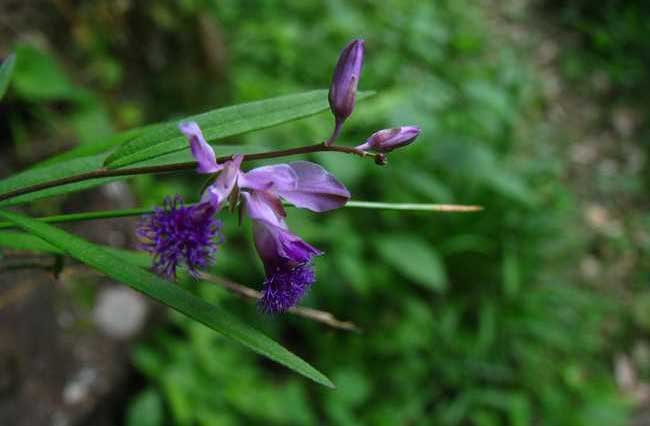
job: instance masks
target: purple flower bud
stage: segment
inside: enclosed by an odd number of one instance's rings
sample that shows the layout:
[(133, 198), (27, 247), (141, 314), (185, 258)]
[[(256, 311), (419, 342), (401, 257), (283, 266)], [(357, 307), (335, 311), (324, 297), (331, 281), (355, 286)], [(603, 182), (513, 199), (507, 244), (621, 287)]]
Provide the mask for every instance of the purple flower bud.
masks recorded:
[(366, 142), (356, 147), (356, 149), (366, 151), (370, 150), (378, 152), (389, 152), (397, 148), (403, 147), (413, 142), (420, 132), (420, 128), (415, 126), (405, 126), (401, 127), (381, 130), (376, 132), (368, 138)]
[(343, 49), (339, 57), (333, 76), (329, 93), (329, 104), (338, 124), (342, 123), (345, 119), (351, 115), (353, 111), (355, 103), (356, 92), (363, 62), (364, 50), (364, 41), (360, 39), (354, 40)]
[(212, 263), (219, 244), (224, 241), (221, 232), (222, 222), (213, 217), (217, 210), (208, 203), (185, 206), (181, 197), (177, 195), (174, 199), (166, 198), (163, 208), (156, 208), (153, 214), (143, 217), (137, 229), (137, 235), (140, 241), (139, 247), (154, 255), (153, 270), (168, 278), (176, 278), (176, 269), (180, 266), (186, 266), (191, 276), (198, 276), (199, 271)]

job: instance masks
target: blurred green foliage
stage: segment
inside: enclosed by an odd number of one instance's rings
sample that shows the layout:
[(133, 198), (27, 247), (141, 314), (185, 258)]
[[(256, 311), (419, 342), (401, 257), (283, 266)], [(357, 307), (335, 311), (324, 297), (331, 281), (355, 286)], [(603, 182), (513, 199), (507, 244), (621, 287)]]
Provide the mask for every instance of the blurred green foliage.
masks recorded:
[[(592, 203), (606, 212), (606, 221), (590, 235), (587, 244), (591, 252), (601, 265), (604, 273), (597, 280), (602, 291), (618, 299), (625, 308), (619, 311), (616, 337), (619, 347), (626, 350), (643, 380), (650, 378), (650, 366), (647, 350), (648, 313), (650, 309), (647, 287), (650, 268), (648, 257), (650, 246), (645, 235), (648, 224), (646, 202), (650, 179), (648, 132), (648, 113), (650, 106), (647, 97), (639, 95), (649, 90), (647, 75), (650, 68), (650, 57), (647, 42), (650, 31), (650, 3), (640, 0), (607, 0), (602, 2), (547, 0), (540, 2), (546, 15), (555, 21), (567, 42), (560, 51), (559, 63), (564, 76), (582, 96), (578, 101), (586, 104), (592, 101), (592, 118), (585, 123), (576, 122), (575, 126), (587, 145), (598, 146), (592, 139), (603, 137), (595, 163), (600, 163), (587, 178), (593, 180), (588, 197)], [(616, 173), (606, 173), (602, 164), (608, 163), (618, 165)], [(640, 161), (635, 167), (624, 166), (632, 161)], [(579, 129), (587, 126), (592, 128), (587, 130)], [(627, 261), (629, 266), (621, 267)]]
[(595, 4), (587, 0), (570, 1), (556, 0), (546, 0), (545, 5), (550, 6), (565, 29), (577, 35), (577, 43), (564, 52), (564, 69), (568, 76), (577, 80), (598, 72), (605, 73), (617, 89), (632, 99), (643, 101), (636, 96), (638, 90), (648, 89), (647, 71), (650, 66), (650, 53), (647, 47), (647, 38), (650, 33), (650, 4), (642, 0), (608, 0)]
[[(605, 318), (621, 308), (613, 301), (578, 285), (574, 266), (585, 247), (573, 196), (562, 182), (566, 166), (551, 141), (553, 134), (544, 123), (537, 79), (523, 52), (497, 36), (480, 4), (467, 0), (357, 2), (157, 0), (133, 7), (144, 30), (158, 35), (157, 41), (125, 51), (123, 36), (110, 34), (126, 22), (100, 19), (89, 1), (80, 12), (83, 37), (76, 54), (89, 64), (85, 71), (97, 85), (97, 95), (80, 92), (62, 78), (49, 89), (75, 104), (91, 98), (123, 125), (200, 111), (204, 106), (251, 100), (327, 86), (339, 51), (354, 36), (367, 39), (367, 53), (360, 89), (380, 91), (375, 98), (359, 106), (345, 128), (341, 143), (358, 144), (378, 128), (417, 123), (423, 130), (418, 142), (392, 155), (385, 169), (353, 158), (329, 154), (311, 156), (338, 176), (358, 199), (399, 202), (453, 202), (485, 205), (479, 214), (440, 214), (343, 210), (320, 216), (291, 209), (289, 220), (294, 231), (328, 253), (317, 261), (318, 281), (304, 303), (357, 323), (364, 331), (359, 335), (335, 331), (293, 316), (265, 317), (252, 306), (208, 284), (193, 284), (201, 296), (220, 303), (262, 328), (329, 375), (339, 388), (327, 391), (263, 361), (203, 327), (177, 315), (134, 351), (134, 363), (147, 379), (146, 388), (132, 399), (126, 421), (129, 426), (266, 424), (289, 425), (391, 425), (402, 424), (477, 425), (625, 425), (629, 406), (618, 394), (611, 372)], [(226, 217), (226, 241), (213, 272), (255, 286), (264, 275), (253, 251), (247, 224), (238, 229), (235, 217)], [(294, 146), (324, 139), (333, 125), (330, 116), (321, 116), (243, 137), (240, 142), (259, 146)], [(201, 179), (145, 178), (133, 184), (143, 204), (158, 202), (175, 191), (196, 199)], [(19, 52), (15, 96), (30, 99), (30, 77)], [(201, 51), (225, 47), (224, 61), (202, 57)], [(173, 62), (151, 47), (160, 44), (175, 49)], [(119, 88), (129, 94), (120, 101), (111, 92)], [(139, 84), (146, 88), (131, 97), (129, 89)], [(28, 53), (34, 62), (45, 61), (36, 53)]]
[[(200, 288), (204, 295), (229, 305), (263, 326), (330, 375), (339, 388), (333, 392), (320, 390), (297, 378), (258, 364), (259, 360), (196, 325), (177, 318), (175, 333), (164, 329), (149, 344), (135, 351), (135, 362), (152, 382), (144, 395), (156, 391), (171, 417), (161, 424), (208, 425), (253, 423), (310, 425), (321, 423), (347, 425), (443, 424), (509, 425), (612, 425), (625, 423), (626, 405), (618, 397), (608, 366), (602, 319), (617, 306), (574, 284), (572, 274), (582, 236), (571, 230), (575, 202), (560, 181), (564, 166), (551, 149), (540, 116), (535, 75), (516, 49), (495, 38), (479, 8), (469, 1), (359, 3), (331, 2), (325, 6), (310, 2), (194, 2), (185, 10), (217, 18), (231, 56), (232, 101), (247, 100), (327, 85), (338, 51), (353, 36), (367, 39), (367, 55), (360, 87), (379, 90), (377, 98), (359, 107), (344, 132), (344, 143), (357, 144), (376, 129), (403, 124), (420, 124), (424, 132), (416, 144), (391, 156), (387, 169), (331, 154), (314, 156), (348, 185), (356, 198), (402, 202), (459, 202), (486, 205), (481, 214), (458, 215), (357, 211), (336, 212), (322, 217), (291, 210), (291, 227), (328, 254), (317, 262), (319, 279), (305, 303), (354, 321), (364, 329), (363, 335), (349, 335), (290, 317), (263, 318), (250, 307), (216, 289)], [(216, 268), (217, 273), (247, 284), (260, 282), (262, 274), (250, 247), (247, 230), (236, 233), (228, 222), (229, 239)], [(295, 145), (325, 138), (332, 120), (322, 117), (246, 137), (246, 143), (274, 146)]]

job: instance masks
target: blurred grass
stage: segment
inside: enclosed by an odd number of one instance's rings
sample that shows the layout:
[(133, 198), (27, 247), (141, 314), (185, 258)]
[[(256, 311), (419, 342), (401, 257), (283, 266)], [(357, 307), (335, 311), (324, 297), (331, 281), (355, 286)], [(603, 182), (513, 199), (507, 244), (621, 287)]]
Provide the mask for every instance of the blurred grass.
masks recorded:
[[(87, 2), (78, 12), (74, 59), (85, 64), (80, 72), (95, 90), (81, 89), (55, 66), (26, 66), (20, 53), (13, 96), (52, 126), (75, 135), (81, 143), (93, 143), (93, 129), (103, 135), (107, 121), (126, 127), (224, 104), (253, 100), (327, 86), (339, 51), (351, 37), (366, 38), (367, 53), (360, 89), (380, 92), (374, 99), (359, 106), (345, 128), (341, 143), (358, 144), (378, 128), (417, 123), (424, 129), (417, 143), (392, 154), (386, 169), (342, 156), (324, 154), (311, 157), (336, 174), (357, 198), (377, 201), (480, 204), (487, 209), (477, 214), (442, 214), (345, 210), (319, 216), (292, 209), (289, 220), (293, 230), (328, 254), (317, 261), (318, 281), (305, 302), (362, 326), (364, 335), (348, 335), (291, 317), (263, 317), (251, 306), (213, 287), (193, 286), (202, 296), (221, 303), (267, 331), (328, 374), (337, 385), (337, 391), (323, 391), (297, 377), (278, 370), (206, 329), (177, 315), (133, 352), (134, 363), (147, 379), (146, 388), (131, 401), (128, 426), (264, 424), (396, 425), (401, 424), (478, 425), (625, 425), (629, 406), (616, 390), (609, 359), (616, 348), (605, 331), (608, 320), (623, 308), (615, 299), (580, 285), (575, 269), (582, 255), (589, 249), (574, 194), (565, 185), (567, 165), (545, 121), (539, 78), (525, 52), (495, 33), (481, 4), (467, 0), (352, 2), (154, 0), (145, 7), (131, 3), (127, 13), (102, 14), (103, 2)], [(213, 272), (256, 287), (264, 276), (250, 241), (248, 225), (238, 228), (234, 217), (225, 218), (227, 240)], [(327, 137), (333, 120), (323, 113), (315, 118), (238, 138), (238, 143), (278, 147), (310, 143)], [(145, 206), (175, 191), (194, 199), (202, 182), (197, 176), (180, 180), (146, 176), (132, 185)], [(44, 95), (31, 82), (52, 80), (48, 94), (79, 113), (71, 116), (41, 105)], [(21, 47), (35, 64), (46, 62), (33, 47)], [(12, 115), (13, 129), (36, 127), (33, 123)], [(124, 42), (135, 35), (147, 35), (141, 45)], [(13, 139), (29, 146), (29, 137)]]

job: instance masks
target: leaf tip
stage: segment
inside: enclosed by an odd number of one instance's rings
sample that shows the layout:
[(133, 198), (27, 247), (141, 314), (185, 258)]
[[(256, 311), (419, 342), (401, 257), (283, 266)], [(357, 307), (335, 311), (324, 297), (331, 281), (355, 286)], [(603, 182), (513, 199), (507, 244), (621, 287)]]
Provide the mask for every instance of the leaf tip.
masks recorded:
[(377, 91), (373, 90), (366, 90), (368, 91), (359, 92), (357, 95), (357, 99), (360, 100), (364, 100), (372, 97), (376, 95), (377, 93)]
[(323, 376), (321, 383), (320, 381), (319, 383), (328, 388), (334, 390), (336, 389), (336, 385), (329, 379), (327, 377)]

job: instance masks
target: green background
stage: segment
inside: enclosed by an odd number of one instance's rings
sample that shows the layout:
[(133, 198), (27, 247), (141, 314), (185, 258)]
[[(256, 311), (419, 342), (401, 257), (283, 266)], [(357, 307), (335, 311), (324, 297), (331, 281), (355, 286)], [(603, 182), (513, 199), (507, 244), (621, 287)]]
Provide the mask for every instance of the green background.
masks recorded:
[[(646, 43), (650, 20), (642, 4), (610, 2), (597, 11), (586, 2), (547, 1), (521, 6), (518, 2), (430, 1), (154, 1), (148, 2), (82, 2), (68, 39), (52, 38), (50, 47), (25, 39), (15, 42), (18, 59), (10, 96), (31, 110), (35, 120), (9, 114), (16, 154), (27, 162), (52, 153), (31, 143), (31, 136), (49, 128), (83, 145), (118, 130), (235, 103), (327, 87), (339, 50), (353, 37), (366, 39), (366, 57), (359, 89), (378, 91), (375, 97), (358, 105), (339, 142), (356, 146), (378, 128), (417, 124), (423, 129), (417, 143), (391, 154), (387, 168), (337, 154), (310, 155), (344, 182), (357, 200), (478, 204), (486, 207), (481, 213), (459, 214), (344, 209), (323, 216), (291, 209), (288, 223), (297, 234), (327, 253), (316, 261), (318, 280), (303, 304), (325, 310), (362, 327), (362, 334), (339, 331), (289, 315), (269, 317), (219, 288), (189, 284), (201, 297), (219, 302), (308, 360), (335, 381), (337, 390), (327, 390), (270, 363), (176, 313), (132, 349), (133, 364), (146, 380), (131, 396), (124, 422), (129, 426), (262, 424), (271, 425), (625, 425), (634, 404), (615, 385), (613, 356), (642, 340), (649, 327), (647, 240), (634, 237), (649, 223), (631, 208), (622, 217), (623, 233), (601, 234), (584, 225), (584, 191), (606, 200), (614, 196), (632, 200), (624, 206), (639, 207), (647, 182), (645, 169), (593, 182), (572, 182), (571, 148), (581, 141), (580, 126), (563, 128), (548, 118), (554, 99), (545, 91), (549, 77), (531, 50), (545, 39), (540, 19), (571, 36), (572, 43), (560, 44), (555, 74), (576, 93), (604, 109), (630, 104), (643, 116), (647, 107), (634, 96), (648, 71)], [(214, 273), (258, 288), (264, 273), (252, 247), (248, 223), (238, 228), (236, 217), (225, 217), (227, 243), (220, 252)], [(332, 116), (323, 115), (224, 142), (276, 148), (297, 146), (323, 140), (331, 132)], [(132, 184), (141, 205), (159, 204), (164, 196), (179, 193), (190, 199), (197, 198), (202, 178), (139, 177)], [(614, 260), (634, 252), (635, 265), (622, 282), (588, 281), (579, 271), (586, 256), (595, 254), (606, 271)], [(611, 87), (603, 96), (591, 93), (593, 76), (605, 76)], [(627, 138), (645, 155), (643, 127)], [(52, 212), (58, 206), (45, 202), (42, 212)], [(648, 361), (639, 367), (644, 378)]]

